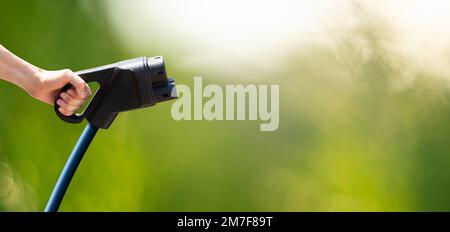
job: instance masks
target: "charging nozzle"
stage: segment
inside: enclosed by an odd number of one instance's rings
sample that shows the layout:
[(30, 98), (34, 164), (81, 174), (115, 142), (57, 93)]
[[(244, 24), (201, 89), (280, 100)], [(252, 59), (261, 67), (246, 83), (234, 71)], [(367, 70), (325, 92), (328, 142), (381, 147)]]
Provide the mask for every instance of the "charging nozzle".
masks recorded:
[[(162, 56), (154, 57), (141, 57), (82, 71), (76, 73), (87, 82), (98, 82), (100, 86), (98, 90), (82, 114), (75, 114), (71, 116), (65, 116), (60, 113), (55, 103), (55, 113), (63, 120), (70, 123), (79, 123), (85, 118), (93, 125), (107, 130), (117, 115), (121, 112), (135, 109), (149, 107), (161, 102), (171, 100), (177, 97), (175, 86), (175, 82), (173, 78), (167, 78), (164, 60)], [(65, 86), (62, 91), (64, 91), (71, 86)]]
[(171, 100), (177, 98), (177, 93), (176, 91), (174, 78), (169, 78), (166, 84), (154, 87), (153, 86), (153, 90), (155, 97), (157, 103), (166, 101)]

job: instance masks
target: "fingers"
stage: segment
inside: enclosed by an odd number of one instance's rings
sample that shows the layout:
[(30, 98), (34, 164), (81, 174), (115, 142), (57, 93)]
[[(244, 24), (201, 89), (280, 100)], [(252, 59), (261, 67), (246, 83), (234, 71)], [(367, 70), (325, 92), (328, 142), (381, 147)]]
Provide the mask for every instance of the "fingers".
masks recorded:
[(87, 99), (77, 98), (72, 96), (65, 92), (62, 92), (60, 95), (60, 96), (64, 101), (66, 103), (71, 106), (79, 107), (83, 105), (86, 100)]
[(70, 116), (74, 114), (73, 113), (64, 109), (65, 108), (60, 107), (58, 108), (59, 112), (60, 112), (64, 115), (66, 116)]
[(86, 102), (87, 98), (81, 97), (77, 94), (76, 89), (75, 91), (72, 87), (71, 89), (67, 90), (67, 92), (63, 92), (60, 94), (60, 98), (56, 101), (56, 104), (60, 106), (59, 111), (63, 114), (67, 116), (74, 114), (77, 110), (81, 108), (84, 103)]
[(73, 87), (66, 91), (61, 93), (56, 103), (59, 107), (59, 111), (64, 115), (68, 116), (73, 115), (76, 111), (82, 107), (82, 106), (88, 99), (92, 94), (90, 89), (83, 79), (70, 70), (66, 69), (61, 71), (63, 76), (66, 81), (70, 83)]
[(78, 98), (78, 94), (76, 92), (73, 88), (69, 88), (71, 89), (68, 89), (66, 93), (72, 97), (73, 98)]
[(68, 115), (65, 116), (69, 116), (75, 113), (78, 108), (78, 107), (67, 104), (64, 100), (60, 99), (58, 99), (57, 102), (57, 104), (61, 107), (59, 108), (66, 112)]
[(67, 77), (70, 84), (75, 87), (75, 90), (78, 96), (81, 98), (87, 99), (92, 93), (88, 86), (83, 79), (70, 70), (68, 69), (67, 69), (63, 71), (65, 76)]

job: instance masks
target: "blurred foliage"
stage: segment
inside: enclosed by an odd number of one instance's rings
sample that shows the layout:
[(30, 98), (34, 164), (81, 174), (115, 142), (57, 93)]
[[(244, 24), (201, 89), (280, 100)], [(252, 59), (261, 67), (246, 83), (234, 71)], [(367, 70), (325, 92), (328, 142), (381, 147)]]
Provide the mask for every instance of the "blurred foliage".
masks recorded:
[[(270, 70), (254, 68), (251, 74), (261, 79), (247, 79), (248, 73), (233, 74), (233, 81), (280, 84), (280, 128), (274, 132), (259, 132), (257, 121), (174, 121), (170, 116), (170, 104), (162, 104), (157, 107), (119, 115), (111, 129), (100, 131), (83, 159), (63, 202), (61, 211), (368, 211), (450, 211), (450, 142), (450, 105), (447, 81), (415, 66), (389, 50), (389, 28), (379, 19), (360, 9), (358, 27), (331, 36), (332, 46), (319, 43), (298, 44), (284, 57), (285, 64)], [(145, 54), (127, 51), (118, 39), (100, 1), (34, 1), (0, 1), (0, 43), (33, 64), (48, 69), (70, 68), (74, 70), (92, 67), (138, 56), (167, 55), (169, 72), (181, 83), (191, 85), (193, 75), (201, 73), (207, 83), (227, 83), (226, 62), (220, 71), (209, 66), (177, 68), (177, 62), (185, 58), (163, 53), (155, 48), (143, 48)], [(52, 107), (33, 100), (18, 88), (2, 81), (0, 85), (0, 211), (38, 211), (43, 209), (60, 172), (84, 125), (67, 125), (55, 116)], [(160, 45), (169, 48), (173, 41)]]

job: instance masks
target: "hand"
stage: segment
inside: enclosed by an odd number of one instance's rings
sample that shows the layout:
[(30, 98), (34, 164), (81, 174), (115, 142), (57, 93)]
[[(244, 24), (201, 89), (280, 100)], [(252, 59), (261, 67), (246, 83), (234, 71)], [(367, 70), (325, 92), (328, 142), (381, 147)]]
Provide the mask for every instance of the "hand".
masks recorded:
[[(35, 74), (35, 82), (31, 84), (27, 91), (31, 96), (43, 102), (53, 105), (55, 101), (59, 107), (58, 110), (64, 115), (69, 116), (74, 114), (88, 99), (92, 94), (90, 89), (83, 79), (70, 70), (66, 68), (65, 70), (51, 71), (41, 70)], [(67, 84), (71, 84), (73, 87), (64, 92), (60, 93), (61, 89)]]

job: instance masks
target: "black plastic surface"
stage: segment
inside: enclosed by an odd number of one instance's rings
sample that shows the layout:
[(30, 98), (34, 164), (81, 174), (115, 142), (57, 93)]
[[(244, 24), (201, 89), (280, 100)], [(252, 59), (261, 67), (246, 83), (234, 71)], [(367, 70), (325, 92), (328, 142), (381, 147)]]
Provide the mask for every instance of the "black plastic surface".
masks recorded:
[[(175, 83), (173, 78), (168, 79), (166, 73), (164, 61), (161, 55), (153, 58), (141, 57), (132, 59), (112, 64), (77, 72), (77, 74), (87, 82), (98, 82), (100, 86), (98, 90), (82, 114), (76, 114), (69, 116), (62, 115), (58, 110), (56, 102), (54, 108), (57, 115), (63, 120), (70, 123), (79, 123), (85, 118), (94, 126), (105, 129), (109, 128), (118, 113), (125, 111), (152, 106), (160, 102), (168, 101), (177, 97), (174, 94)], [(69, 85), (61, 90), (65, 91), (71, 86)]]

